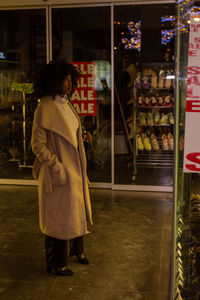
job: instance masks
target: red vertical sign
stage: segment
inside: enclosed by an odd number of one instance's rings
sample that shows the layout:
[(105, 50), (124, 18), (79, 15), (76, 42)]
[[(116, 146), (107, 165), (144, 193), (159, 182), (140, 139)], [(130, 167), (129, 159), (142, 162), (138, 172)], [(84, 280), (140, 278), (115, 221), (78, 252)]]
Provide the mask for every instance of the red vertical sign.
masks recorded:
[(76, 66), (79, 70), (82, 76), (79, 79), (78, 86), (76, 87), (71, 99), (76, 110), (79, 115), (95, 116), (97, 113), (97, 105), (96, 84), (96, 63), (94, 62), (73, 62), (72, 64)]
[(184, 159), (184, 163), (183, 168), (184, 172), (200, 172), (200, 131), (199, 129), (200, 123), (200, 63), (200, 19), (198, 18), (191, 17), (189, 40), (188, 64), (187, 81), (187, 90), (186, 107), (185, 128), (185, 132)]

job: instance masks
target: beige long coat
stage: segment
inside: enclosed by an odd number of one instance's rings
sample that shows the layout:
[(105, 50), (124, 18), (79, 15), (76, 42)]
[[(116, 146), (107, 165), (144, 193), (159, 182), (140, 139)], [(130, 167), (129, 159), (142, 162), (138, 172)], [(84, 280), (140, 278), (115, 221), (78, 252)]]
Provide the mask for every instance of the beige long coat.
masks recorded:
[(77, 133), (78, 147), (73, 144), (72, 134), (67, 121), (54, 101), (49, 97), (43, 97), (35, 112), (33, 126), (31, 143), (33, 151), (36, 157), (33, 169), (33, 177), (38, 180), (39, 210), (40, 224), (41, 231), (45, 234), (56, 238), (66, 240), (87, 234), (87, 221), (92, 225), (92, 216), (87, 174), (86, 173), (86, 159), (82, 137), (82, 132), (80, 120), (71, 104), (69, 104), (75, 113), (79, 123), (79, 128)]

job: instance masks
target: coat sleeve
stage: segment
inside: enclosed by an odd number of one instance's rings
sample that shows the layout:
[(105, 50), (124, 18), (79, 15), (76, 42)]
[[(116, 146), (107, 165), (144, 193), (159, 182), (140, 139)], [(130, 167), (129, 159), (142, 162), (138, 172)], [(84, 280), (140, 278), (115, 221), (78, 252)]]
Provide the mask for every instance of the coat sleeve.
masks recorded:
[(41, 117), (40, 110), (36, 109), (34, 116), (33, 126), (32, 131), (31, 144), (33, 152), (36, 156), (41, 164), (46, 164), (51, 168), (53, 172), (57, 173), (60, 169), (62, 164), (61, 163), (58, 159), (58, 158), (55, 154), (51, 152), (47, 145), (47, 134), (48, 130), (41, 126)]

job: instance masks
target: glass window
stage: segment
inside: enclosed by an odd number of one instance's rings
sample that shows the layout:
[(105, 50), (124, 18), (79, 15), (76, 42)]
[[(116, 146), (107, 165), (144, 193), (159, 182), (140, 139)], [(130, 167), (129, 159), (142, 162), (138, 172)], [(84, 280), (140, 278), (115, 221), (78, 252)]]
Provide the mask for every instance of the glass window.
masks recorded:
[(114, 127), (115, 153), (114, 160), (115, 164), (114, 181), (117, 184), (154, 185), (155, 186), (172, 186), (173, 182), (173, 159), (174, 137), (173, 124), (174, 126), (174, 59), (175, 13), (175, 4), (153, 4), (121, 6), (115, 6), (114, 11), (114, 67), (115, 71), (114, 75), (115, 81), (115, 114)]
[[(185, 121), (191, 133), (194, 128), (188, 124), (186, 108), (187, 104), (191, 100), (195, 99), (195, 105), (199, 100), (193, 89), (196, 84), (192, 84), (187, 79), (190, 77), (199, 83), (199, 56), (200, 42), (199, 38), (200, 34), (200, 5), (199, 1), (177, 1), (177, 77), (176, 92), (177, 96), (176, 115), (176, 156), (174, 190), (174, 215), (175, 219), (174, 224), (174, 245), (173, 276), (172, 278), (173, 282), (172, 299), (199, 299), (199, 261), (200, 257), (199, 246), (199, 229), (200, 215), (199, 211), (200, 199), (200, 188), (199, 181), (200, 179), (198, 171), (191, 171), (192, 173), (185, 172), (183, 168), (184, 164), (184, 156), (188, 152), (184, 153), (184, 148), (188, 146), (187, 130), (185, 130)], [(191, 65), (191, 60), (188, 60), (189, 51), (195, 53), (196, 58), (196, 62)], [(189, 64), (192, 69), (197, 69), (196, 73), (188, 72)], [(192, 120), (199, 120), (195, 117), (199, 118), (197, 109), (197, 115), (192, 114)], [(190, 152), (193, 152), (194, 142), (192, 140)], [(191, 164), (198, 168), (199, 166), (198, 162), (192, 163)], [(190, 31), (190, 23), (194, 29)]]
[(0, 102), (0, 178), (19, 178), (32, 179), (31, 172), (31, 167), (34, 157), (30, 145), (32, 122), (34, 111), (38, 101), (32, 97), (32, 81), (35, 73), (39, 68), (42, 63), (46, 62), (46, 29), (45, 10), (26, 10), (16, 10), (0, 11)]
[(79, 82), (79, 85), (71, 99), (76, 109), (80, 116), (82, 124), (86, 137), (85, 146), (88, 163), (88, 173), (90, 181), (97, 182), (111, 182), (111, 77), (110, 22), (110, 7), (83, 7), (79, 8), (60, 8), (52, 10), (53, 53), (53, 59), (60, 58), (64, 58), (68, 61), (76, 64), (83, 76)]

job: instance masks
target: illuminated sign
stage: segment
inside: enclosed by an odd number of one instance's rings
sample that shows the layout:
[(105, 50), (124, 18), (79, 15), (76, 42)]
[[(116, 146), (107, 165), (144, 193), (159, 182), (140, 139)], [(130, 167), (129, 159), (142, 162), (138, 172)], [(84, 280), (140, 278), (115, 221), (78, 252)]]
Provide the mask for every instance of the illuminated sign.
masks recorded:
[(12, 90), (14, 91), (18, 91), (26, 93), (24, 94), (29, 94), (33, 93), (34, 89), (33, 91), (33, 84), (31, 83), (21, 83), (13, 82), (12, 85)]
[(191, 17), (189, 39), (188, 63), (187, 82), (187, 90), (186, 107), (185, 128), (184, 151), (184, 162), (183, 171), (187, 172), (200, 173), (200, 131), (198, 130), (200, 122), (200, 69), (199, 65), (200, 57), (200, 21), (194, 20), (197, 18)]
[(82, 75), (79, 79), (78, 84), (71, 98), (73, 104), (78, 114), (81, 115), (95, 116), (97, 113), (97, 103), (96, 82), (96, 63), (94, 62), (73, 62), (72, 64), (76, 66), (79, 70)]

